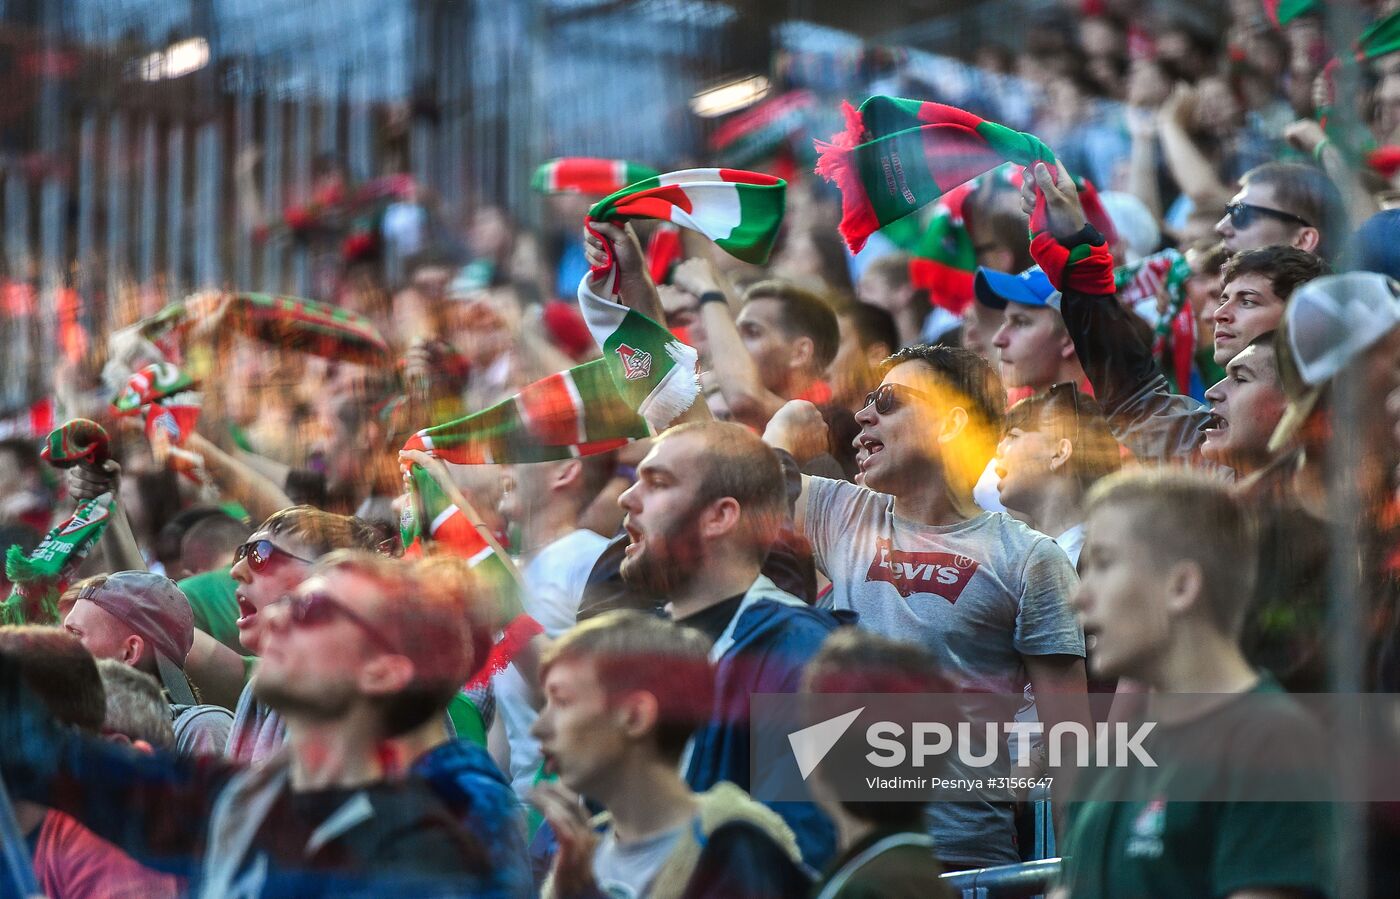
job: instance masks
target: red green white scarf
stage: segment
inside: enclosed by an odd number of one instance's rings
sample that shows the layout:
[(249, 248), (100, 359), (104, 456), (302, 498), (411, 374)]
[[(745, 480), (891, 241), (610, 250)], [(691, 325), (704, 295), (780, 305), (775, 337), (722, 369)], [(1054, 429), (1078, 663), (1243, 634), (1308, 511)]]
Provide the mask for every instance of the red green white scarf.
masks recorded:
[[(602, 351), (602, 358), (541, 379), (510, 398), (473, 415), (421, 430), (404, 447), (426, 451), (455, 464), (553, 461), (604, 452), (659, 432), (687, 410), (699, 395), (695, 350), (678, 340), (663, 326), (615, 301), (616, 269), (611, 261), (583, 277), (578, 290), (580, 308), (590, 332)], [(700, 232), (737, 257), (755, 262), (766, 262), (782, 218), (786, 182), (765, 174), (721, 169), (706, 169), (672, 173), (644, 180), (601, 200), (590, 211), (589, 220), (607, 221), (638, 217), (659, 219)]]
[(508, 561), (501, 558), (463, 511), (455, 505), (430, 472), (417, 465), (410, 465), (408, 481), (409, 502), (401, 516), (400, 527), (406, 557), (413, 558), (424, 556), (427, 545), (435, 544), (466, 560), (487, 594), (495, 599), (498, 605), (492, 620), (508, 622), (495, 641), (489, 657), (466, 686), (470, 688), (482, 684), (505, 668), (520, 648), (544, 629), (525, 612), (520, 594), (519, 583)]
[(351, 310), (315, 301), (286, 296), (255, 293), (235, 293), (224, 296), (221, 304), (211, 304), (191, 298), (170, 305), (136, 325), (141, 334), (151, 340), (182, 337), (202, 319), (222, 307), (227, 307), (220, 326), (284, 348), (342, 361), (375, 366), (388, 364), (391, 357), (388, 344), (369, 319)]
[(145, 416), (145, 430), (148, 440), (154, 441), (157, 432), (163, 432), (171, 444), (181, 447), (195, 427), (201, 410), (201, 398), (195, 380), (171, 363), (154, 363), (144, 367), (132, 375), (126, 387), (112, 402), (113, 412), (119, 416), (128, 417), (140, 414)]
[[(768, 174), (725, 168), (708, 168), (671, 172), (637, 182), (600, 200), (590, 209), (586, 221), (616, 221), (634, 218), (656, 219), (698, 232), (713, 241), (732, 256), (753, 264), (765, 264), (771, 252), (785, 209), (786, 181)], [(601, 281), (600, 294), (615, 295), (615, 268), (610, 257), (608, 264), (592, 271), (586, 281)]]
[(931, 102), (876, 96), (865, 101), (858, 110), (843, 104), (847, 127), (828, 142), (815, 142), (819, 155), (815, 173), (838, 186), (842, 194), (843, 216), (839, 229), (852, 252), (858, 252), (873, 232), (934, 202), (951, 190), (1007, 161), (1028, 167), (1038, 161), (1053, 164), (1054, 152), (1036, 137), (981, 118), (959, 108)]
[(600, 196), (611, 194), (629, 185), (658, 175), (657, 170), (625, 160), (581, 157), (555, 158), (539, 166), (531, 178), (531, 189), (544, 194), (569, 193)]
[[(49, 531), (37, 547), (26, 555), (18, 545), (10, 546), (5, 557), (5, 574), (13, 585), (11, 594), (0, 607), (0, 625), (58, 623), (58, 598), (71, 580), (73, 573), (104, 533), (115, 504), (114, 494), (104, 493), (79, 505), (73, 515)], [(73, 419), (50, 433), (40, 456), (56, 467), (67, 468), (77, 464), (100, 465), (109, 458), (108, 437), (101, 425), (86, 419)]]

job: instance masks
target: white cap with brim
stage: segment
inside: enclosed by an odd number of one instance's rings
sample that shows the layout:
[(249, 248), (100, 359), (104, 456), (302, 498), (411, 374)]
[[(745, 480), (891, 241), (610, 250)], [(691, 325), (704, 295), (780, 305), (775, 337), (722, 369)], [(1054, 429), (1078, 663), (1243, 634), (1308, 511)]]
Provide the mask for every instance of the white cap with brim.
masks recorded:
[(1299, 287), (1289, 300), (1275, 340), (1281, 384), (1289, 398), (1288, 407), (1270, 439), (1269, 452), (1276, 453), (1289, 443), (1315, 410), (1325, 384), (1400, 324), (1400, 283), (1373, 272), (1352, 272), (1318, 278)]

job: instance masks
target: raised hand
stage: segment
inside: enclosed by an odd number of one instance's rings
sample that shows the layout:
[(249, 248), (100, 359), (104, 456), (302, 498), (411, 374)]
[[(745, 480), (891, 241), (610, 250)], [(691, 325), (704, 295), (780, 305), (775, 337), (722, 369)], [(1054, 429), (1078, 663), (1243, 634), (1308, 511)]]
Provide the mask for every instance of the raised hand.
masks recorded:
[(549, 823), (557, 839), (558, 847), (552, 866), (554, 894), (561, 897), (593, 894), (598, 890), (592, 866), (599, 837), (590, 824), (586, 809), (578, 802), (578, 797), (556, 782), (542, 782), (530, 793), (530, 799)]
[(1037, 188), (1045, 199), (1046, 224), (1052, 236), (1059, 240), (1070, 238), (1081, 230), (1086, 225), (1086, 218), (1078, 194), (1078, 190), (1064, 165), (1056, 159), (1054, 177), (1044, 162), (1037, 162), (1031, 170), (1031, 178), (1023, 178), (1021, 193), (1022, 210), (1029, 217), (1035, 212)]
[(764, 441), (773, 447), (787, 450), (800, 465), (829, 450), (829, 432), (821, 413), (813, 403), (802, 400), (791, 400), (784, 404), (770, 419), (763, 435)]
[(68, 490), (70, 495), (80, 503), (109, 492), (116, 494), (120, 486), (121, 466), (113, 460), (108, 460), (99, 469), (85, 464), (75, 465), (67, 470)]

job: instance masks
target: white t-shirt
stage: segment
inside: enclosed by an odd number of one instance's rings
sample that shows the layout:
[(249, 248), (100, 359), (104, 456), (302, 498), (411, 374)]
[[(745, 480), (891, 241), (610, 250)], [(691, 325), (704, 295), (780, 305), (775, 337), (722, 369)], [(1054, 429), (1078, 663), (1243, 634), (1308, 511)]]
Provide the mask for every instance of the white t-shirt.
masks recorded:
[[(1067, 602), (1078, 580), (1064, 552), (1051, 539), (1004, 513), (988, 512), (949, 526), (930, 526), (902, 519), (893, 514), (894, 498), (841, 481), (808, 478), (805, 528), (818, 564), (833, 583), (823, 603), (859, 613), (859, 625), (893, 639), (915, 643), (930, 651), (956, 689), (973, 693), (1022, 694), (1028, 682), (1023, 655), (1084, 655), (1084, 636)], [(928, 823), (944, 860), (959, 864), (992, 865), (1018, 861), (1010, 806), (984, 802), (931, 802)], [(967, 773), (984, 777), (1010, 774), (1008, 754), (1001, 751), (994, 766)]]
[[(589, 573), (608, 542), (607, 538), (587, 529), (578, 529), (552, 542), (534, 554), (521, 570), (525, 591), (523, 602), (526, 613), (539, 622), (548, 636), (556, 637), (573, 626)], [(512, 664), (494, 678), (498, 713), (502, 718), (510, 748), (510, 776), (515, 793), (523, 799), (532, 787), (541, 759), (539, 745), (528, 733), (538, 715), (528, 702), (525, 680)]]
[(1085, 525), (1081, 523), (1073, 526), (1054, 538), (1055, 543), (1065, 552), (1075, 570), (1078, 570), (1078, 563), (1085, 540)]
[(645, 839), (624, 844), (617, 841), (615, 831), (610, 827), (600, 839), (594, 854), (593, 868), (595, 879), (601, 892), (610, 899), (639, 899), (648, 895), (658, 873), (673, 852), (679, 839), (686, 828), (693, 825), (688, 823)]

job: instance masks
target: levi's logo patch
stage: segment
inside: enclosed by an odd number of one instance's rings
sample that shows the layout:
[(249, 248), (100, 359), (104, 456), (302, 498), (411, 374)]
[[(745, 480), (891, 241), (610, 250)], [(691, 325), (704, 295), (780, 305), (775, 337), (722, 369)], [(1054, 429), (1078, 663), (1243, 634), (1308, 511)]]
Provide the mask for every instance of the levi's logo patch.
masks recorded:
[(878, 538), (876, 542), (876, 554), (867, 573), (866, 582), (883, 581), (892, 584), (903, 598), (918, 594), (935, 594), (954, 604), (979, 566), (978, 562), (968, 557), (946, 552), (907, 552), (892, 548), (890, 539)]

